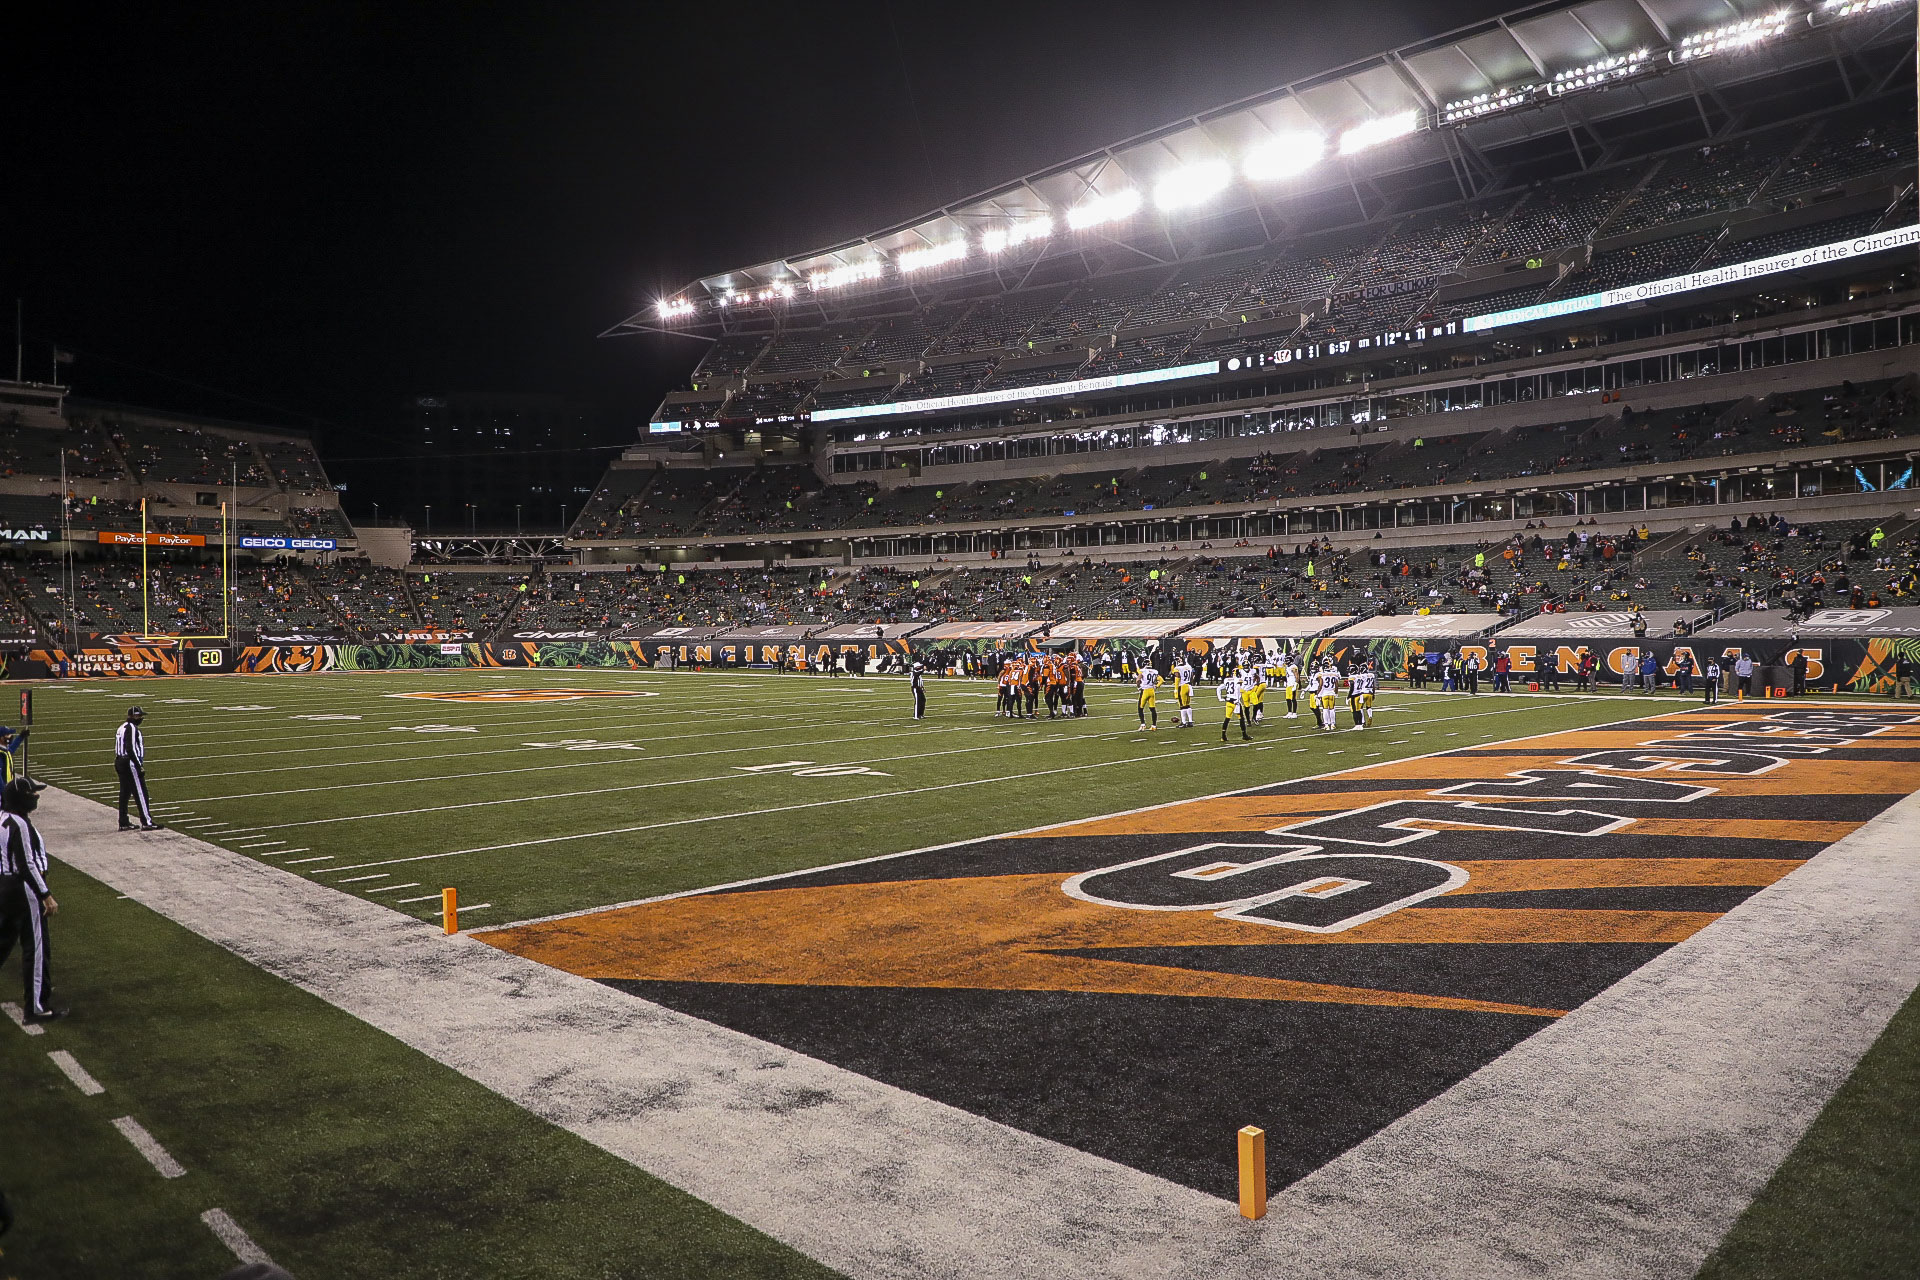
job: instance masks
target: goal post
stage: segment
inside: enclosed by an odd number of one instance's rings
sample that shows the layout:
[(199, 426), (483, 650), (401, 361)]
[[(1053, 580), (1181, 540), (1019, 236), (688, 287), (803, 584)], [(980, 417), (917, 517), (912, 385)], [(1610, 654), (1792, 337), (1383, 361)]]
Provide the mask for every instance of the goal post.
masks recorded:
[(231, 537), (232, 523), (229, 502), (220, 502), (220, 561), (221, 631), (216, 634), (191, 634), (184, 632), (168, 632), (152, 627), (152, 573), (149, 554), (151, 543), (148, 515), (148, 499), (141, 497), (141, 565), (142, 631), (138, 638), (142, 644), (158, 644), (178, 648), (188, 641), (227, 641), (232, 638), (231, 617)]

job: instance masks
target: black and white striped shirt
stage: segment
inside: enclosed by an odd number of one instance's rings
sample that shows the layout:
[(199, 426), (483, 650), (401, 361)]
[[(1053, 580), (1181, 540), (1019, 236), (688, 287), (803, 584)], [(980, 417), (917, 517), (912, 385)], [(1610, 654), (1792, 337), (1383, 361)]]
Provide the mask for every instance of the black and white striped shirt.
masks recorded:
[(0, 877), (24, 877), (39, 897), (47, 897), (50, 892), (47, 882), (48, 858), (44, 842), (37, 830), (24, 815), (0, 812), (0, 830), (4, 830), (4, 838), (0, 838)]
[(144, 739), (138, 726), (129, 720), (123, 723), (117, 730), (115, 740), (115, 759), (130, 759), (137, 764), (144, 764)]

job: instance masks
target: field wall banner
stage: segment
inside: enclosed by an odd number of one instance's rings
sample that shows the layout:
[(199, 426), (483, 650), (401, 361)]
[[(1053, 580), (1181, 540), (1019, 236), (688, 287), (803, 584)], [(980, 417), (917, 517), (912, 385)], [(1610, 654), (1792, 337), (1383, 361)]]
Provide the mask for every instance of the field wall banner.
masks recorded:
[[(800, 658), (813, 666), (830, 654), (862, 649), (874, 664), (890, 655), (911, 656), (941, 670), (962, 656), (978, 660), (994, 650), (1028, 651), (1026, 643), (982, 639), (914, 643), (904, 639), (751, 645), (716, 640), (657, 638), (445, 644), (274, 644), (182, 647), (118, 643), (35, 649), (0, 656), (0, 679), (148, 678), (216, 674), (295, 674), (365, 670), (494, 669), (580, 669), (767, 666)], [(1892, 694), (1899, 679), (1920, 679), (1920, 636), (1824, 637), (1733, 642), (1695, 637), (1595, 643), (1495, 637), (1432, 648), (1451, 647), (1458, 661), (1476, 655), (1487, 665), (1501, 652), (1510, 659), (1515, 683), (1523, 685), (1550, 671), (1564, 680), (1574, 675), (1584, 653), (1592, 651), (1603, 683), (1614, 683), (1650, 649), (1666, 682), (1678, 672), (1681, 655), (1690, 655), (1697, 674), (1713, 659), (1727, 668), (1742, 649), (1762, 667), (1785, 667), (1804, 656), (1810, 690)], [(1337, 634), (1306, 642), (1308, 660), (1331, 656), (1343, 669), (1371, 658), (1390, 679), (1404, 674), (1408, 658), (1424, 659), (1427, 642), (1402, 637), (1344, 638)], [(1150, 662), (1172, 655), (1181, 642), (1133, 640), (1076, 642), (1091, 655), (1119, 650)]]

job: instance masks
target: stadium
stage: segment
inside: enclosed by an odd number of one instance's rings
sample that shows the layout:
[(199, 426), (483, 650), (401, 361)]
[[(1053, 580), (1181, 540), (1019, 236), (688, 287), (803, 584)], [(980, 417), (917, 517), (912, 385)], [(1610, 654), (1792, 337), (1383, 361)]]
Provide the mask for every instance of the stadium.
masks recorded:
[(685, 358), (564, 519), (495, 528), (350, 516), (325, 438), (273, 421), (134, 406), (24, 375), (0, 383), (0, 673), (8, 681), (5, 1013), (4, 1276), (268, 1276), (1885, 1277), (1920, 1274), (1920, 500), (1920, 38), (1901, 0), (1551, 0), (1289, 81), (827, 245), (686, 278), (597, 335), (601, 348)]

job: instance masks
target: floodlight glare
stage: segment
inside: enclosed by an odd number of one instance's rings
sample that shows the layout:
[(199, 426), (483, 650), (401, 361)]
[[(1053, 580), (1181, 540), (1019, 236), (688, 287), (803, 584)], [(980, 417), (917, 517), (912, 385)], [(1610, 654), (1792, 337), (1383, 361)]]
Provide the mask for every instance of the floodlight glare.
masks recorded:
[(1441, 118), (1443, 123), (1451, 124), (1460, 123), (1526, 105), (1541, 87), (1538, 83), (1527, 83), (1481, 93), (1447, 103), (1443, 108)]
[(692, 302), (684, 298), (670, 300), (662, 300), (657, 303), (658, 314), (664, 319), (673, 319), (692, 314), (695, 309)]
[(1327, 141), (1318, 134), (1302, 131), (1281, 134), (1260, 145), (1250, 152), (1244, 161), (1244, 174), (1251, 180), (1272, 180), (1294, 176), (1309, 170), (1323, 158)]
[(895, 262), (900, 273), (907, 274), (961, 260), (967, 255), (968, 247), (965, 240), (958, 239), (938, 245), (906, 251), (896, 255)]
[(835, 268), (818, 270), (809, 274), (809, 287), (816, 291), (840, 287), (857, 282), (879, 278), (882, 273), (882, 264), (877, 260), (851, 264), (845, 264)]
[(1555, 96), (1595, 87), (1634, 76), (1650, 68), (1648, 50), (1640, 49), (1630, 53), (1602, 58), (1581, 66), (1563, 69), (1555, 73), (1553, 80), (1547, 88), (1548, 93)]
[(1825, 0), (1821, 7), (1821, 15), (1830, 18), (1841, 18), (1888, 8), (1901, 4), (1910, 3), (1912, 0)]
[(1678, 63), (1750, 48), (1785, 32), (1790, 14), (1784, 10), (1768, 15), (1742, 20), (1683, 37), (1679, 48), (1670, 55), (1671, 61)]
[(1137, 190), (1129, 188), (1106, 196), (1093, 198), (1070, 211), (1067, 216), (1068, 227), (1074, 230), (1081, 230), (1130, 217), (1141, 205), (1141, 196)]
[(991, 255), (1052, 235), (1053, 219), (1048, 215), (1041, 215), (987, 231), (981, 238), (981, 248)]
[(1231, 167), (1223, 161), (1208, 161), (1185, 166), (1171, 172), (1157, 182), (1154, 189), (1154, 203), (1160, 210), (1169, 211), (1191, 207), (1212, 198), (1226, 188), (1232, 177)]
[(1410, 109), (1353, 127), (1341, 135), (1339, 147), (1341, 155), (1350, 155), (1362, 150), (1415, 132), (1418, 126), (1419, 116), (1417, 110)]

